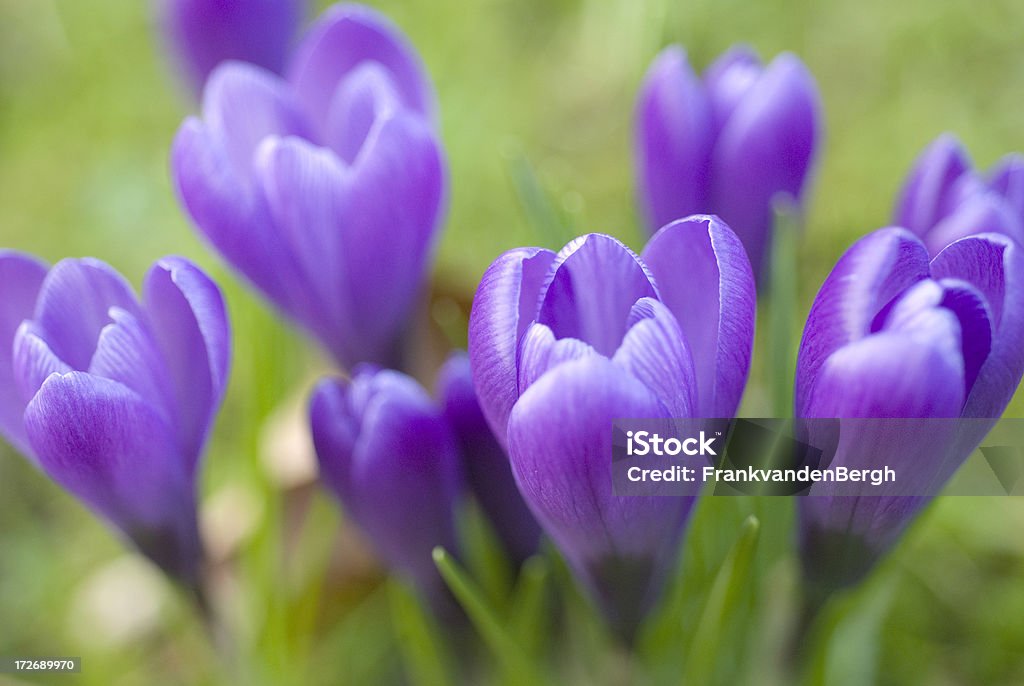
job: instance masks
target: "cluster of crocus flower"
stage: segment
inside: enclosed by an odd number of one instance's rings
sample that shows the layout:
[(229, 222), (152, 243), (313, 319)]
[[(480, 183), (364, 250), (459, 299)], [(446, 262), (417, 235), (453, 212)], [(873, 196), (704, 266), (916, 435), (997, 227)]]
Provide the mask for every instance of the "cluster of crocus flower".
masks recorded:
[[(420, 291), (446, 196), (446, 171), (435, 127), (434, 94), (418, 57), (394, 26), (378, 12), (354, 4), (330, 8), (291, 55), (286, 49), (301, 12), (299, 2), (165, 2), (164, 25), (190, 79), (205, 84), (202, 119), (188, 118), (173, 143), (172, 171), (183, 206), (209, 241), (278, 307), (313, 333), (345, 368), (366, 361), (400, 365), (406, 322)], [(0, 343), (6, 339), (10, 355), (0, 356), (0, 428), (6, 438), (52, 478), (102, 516), (169, 574), (192, 587), (198, 585), (202, 558), (195, 501), (196, 468), (226, 384), (230, 346), (224, 303), (216, 286), (196, 267), (182, 258), (163, 258), (148, 272), (141, 304), (121, 276), (96, 259), (67, 260), (50, 269), (26, 255), (0, 252), (4, 301), (0, 316)], [(323, 382), (312, 403), (313, 427), (325, 477), (389, 563), (406, 572), (431, 595), (438, 589), (430, 553), (435, 544), (457, 549), (454, 521), (465, 470), (514, 559), (523, 559), (536, 549), (540, 530), (515, 490), (511, 471), (476, 402), (465, 358), (453, 357), (441, 374), (441, 404), (432, 403), (418, 384), (401, 373), (362, 365), (350, 383)]]
[(675, 45), (664, 50), (650, 66), (637, 102), (636, 147), (639, 196), (651, 232), (670, 222), (694, 213), (713, 213), (723, 218), (742, 240), (760, 281), (771, 246), (776, 198), (782, 194), (797, 204), (802, 203), (821, 134), (820, 96), (812, 76), (796, 56), (783, 53), (765, 67), (751, 50), (741, 46), (724, 53), (699, 79), (690, 65), (682, 48)]
[(357, 5), (339, 5), (329, 10), (311, 27), (291, 58), (286, 79), (252, 64), (224, 62), (211, 73), (204, 90), (202, 118), (187, 118), (176, 137), (172, 152), (172, 170), (181, 203), (203, 236), (238, 271), (285, 314), (315, 336), (344, 368), (364, 361), (400, 367), (408, 320), (420, 292), (445, 203), (447, 173), (434, 123), (434, 92), (417, 56), (397, 29), (377, 12)]
[(657, 598), (660, 585), (674, 561), (693, 498), (630, 497), (613, 495), (611, 479), (611, 423), (615, 418), (730, 417), (736, 412), (747, 376), (752, 348), (756, 301), (753, 275), (742, 244), (733, 232), (716, 217), (694, 216), (661, 228), (639, 256), (612, 237), (596, 233), (576, 239), (557, 253), (537, 248), (515, 249), (500, 256), (484, 274), (475, 298), (470, 324), (469, 352), (482, 407), (496, 434), (506, 443), (516, 481), (526, 501), (620, 634), (629, 637)]
[[(633, 636), (675, 561), (694, 497), (616, 496), (611, 486), (612, 422), (619, 418), (730, 418), (736, 414), (750, 369), (757, 282), (767, 268), (775, 200), (781, 193), (802, 204), (821, 130), (817, 88), (800, 60), (786, 53), (765, 66), (745, 47), (726, 52), (698, 79), (680, 48), (669, 48), (652, 64), (639, 97), (636, 136), (640, 196), (653, 236), (639, 256), (610, 235), (585, 234), (559, 251), (520, 247), (502, 254), (487, 269), (476, 292), (469, 327), (469, 354), (452, 356), (438, 374), (436, 400), (401, 368), (409, 317), (420, 293), (446, 200), (447, 180), (431, 83), (409, 42), (380, 13), (352, 4), (329, 9), (290, 55), (288, 45), (302, 9), (298, 2), (182, 0), (165, 5), (165, 24), (192, 81), (205, 84), (201, 116), (185, 120), (172, 146), (172, 172), (182, 207), (215, 250), (280, 310), (314, 336), (351, 375), (322, 381), (311, 396), (310, 423), (323, 479), (384, 560), (432, 599), (444, 592), (430, 552), (438, 545), (458, 554), (457, 513), (464, 494), (472, 491), (516, 563), (536, 552), (543, 527), (621, 636)], [(39, 468), (102, 516), (168, 573), (195, 585), (201, 561), (195, 502), (196, 469), (229, 373), (230, 337), (221, 293), (203, 272), (183, 258), (164, 258), (147, 273), (141, 302), (120, 275), (96, 259), (66, 260), (50, 268), (23, 254), (0, 251), (0, 432)], [(809, 314), (799, 353), (794, 407), (797, 417), (981, 418), (993, 421), (1004, 411), (1024, 371), (1024, 161), (1009, 156), (986, 179), (975, 173), (959, 145), (949, 136), (938, 139), (918, 160), (901, 194), (894, 227), (872, 233), (847, 250), (823, 285)], [(800, 542), (807, 579), (829, 588), (858, 580), (893, 543), (925, 502), (923, 496), (842, 497), (813, 491), (800, 505)], [(856, 468), (889, 458), (911, 464), (932, 484), (943, 484), (982, 437), (973, 430), (955, 435), (951, 447), (920, 431), (904, 437), (897, 455), (874, 434), (841, 423), (835, 463)]]
[(4, 293), (0, 311), (0, 431), (40, 469), (111, 524), (170, 575), (191, 586), (198, 582), (202, 553), (196, 521), (195, 494), (197, 470), (213, 417), (225, 390), (230, 362), (230, 333), (221, 292), (203, 272), (185, 258), (167, 257), (154, 264), (145, 278), (141, 303), (123, 277), (103, 262), (92, 259), (63, 260), (51, 268), (21, 253), (0, 252), (0, 280)]

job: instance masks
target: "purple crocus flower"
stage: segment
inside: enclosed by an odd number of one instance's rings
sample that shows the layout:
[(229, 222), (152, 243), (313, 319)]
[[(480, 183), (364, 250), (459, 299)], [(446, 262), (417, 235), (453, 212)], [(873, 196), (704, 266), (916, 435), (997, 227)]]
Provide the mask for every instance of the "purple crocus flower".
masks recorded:
[(212, 70), (224, 60), (237, 60), (247, 62), (277, 73), (283, 73), (293, 38), (303, 17), (305, 0), (158, 0), (159, 21), (167, 43), (187, 81), (198, 94)]
[(1024, 157), (1018, 154), (1006, 155), (986, 176), (977, 172), (959, 141), (952, 134), (942, 134), (921, 153), (907, 177), (897, 202), (894, 214), (894, 223), (910, 230), (925, 242), (930, 254), (936, 255), (947, 245), (960, 238), (979, 233), (992, 232), (1005, 234), (1020, 243), (1024, 240)]
[(680, 217), (703, 212), (718, 214), (741, 238), (759, 279), (765, 268), (773, 226), (773, 198), (781, 192), (802, 203), (821, 130), (820, 99), (814, 80), (801, 61), (790, 53), (781, 54), (765, 67), (748, 47), (736, 47), (725, 53), (699, 78), (694, 72), (682, 47), (672, 46), (664, 50), (650, 66), (638, 99), (635, 139), (639, 193), (648, 228), (653, 231)]
[(475, 384), (484, 412), (498, 436), (507, 443), (514, 476), (528, 505), (622, 635), (630, 636), (657, 596), (663, 578), (673, 561), (692, 498), (615, 497), (611, 481), (612, 421), (617, 418), (732, 417), (745, 385), (751, 354), (755, 306), (754, 278), (738, 237), (717, 217), (693, 216), (659, 230), (639, 257), (611, 236), (592, 234), (576, 239), (556, 254), (539, 248), (519, 248), (501, 255), (484, 274), (475, 298), (470, 322), (469, 349)]
[(214, 283), (190, 261), (172, 256), (156, 262), (146, 275), (141, 303), (123, 277), (103, 262), (91, 258), (63, 260), (50, 269), (33, 258), (13, 252), (0, 252), (0, 347), (8, 351), (0, 359), (0, 432), (39, 468), (131, 540), (145, 554), (170, 574), (189, 584), (196, 583), (201, 552), (196, 522), (195, 487), (197, 468), (215, 412), (225, 391), (230, 357), (230, 335), (222, 295)]
[[(874, 418), (977, 418), (991, 421), (971, 422), (966, 429), (936, 432), (930, 424), (903, 421), (890, 425), (840, 426), (838, 448), (831, 464), (857, 468), (892, 466), (905, 482), (899, 495), (829, 497), (830, 491), (815, 487), (800, 503), (801, 543), (804, 568), (813, 588), (825, 590), (858, 581), (894, 542), (927, 500), (927, 493), (936, 493), (984, 437), (976, 427), (994, 424), (1010, 400), (1024, 372), (1024, 255), (1020, 246), (1002, 234), (981, 234), (958, 240), (930, 259), (925, 243), (903, 228), (886, 228), (869, 234), (846, 251), (820, 289), (809, 314), (798, 358), (795, 411), (801, 417)], [(921, 495), (905, 496), (908, 488)]]
[(463, 459), (463, 466), (468, 485), (475, 495), (483, 511), (489, 518), (511, 559), (517, 566), (537, 551), (541, 529), (517, 489), (506, 452), (496, 438), (482, 412), (473, 384), (469, 357), (464, 353), (454, 353), (446, 362), (438, 375), (438, 395), (443, 406), (444, 414), (459, 443)]
[(386, 562), (414, 583), (427, 598), (437, 601), (445, 597), (443, 584), (431, 558), (434, 546), (442, 546), (451, 552), (458, 552), (455, 518), (457, 502), (462, 492), (461, 463), (458, 442), (440, 408), (414, 379), (398, 372), (361, 364), (350, 381), (330, 379), (322, 381), (314, 391), (310, 409), (313, 437), (324, 483), (338, 496), (350, 517), (366, 534), (377, 552)]
[(330, 9), (310, 31), (295, 54), (287, 81), (254, 65), (231, 62), (216, 68), (205, 88), (202, 119), (189, 118), (180, 129), (172, 150), (172, 169), (180, 200), (198, 229), (222, 256), (280, 309), (316, 337), (346, 368), (362, 361), (398, 366), (408, 317), (417, 300), (444, 205), (446, 173), (433, 121), (434, 101), (431, 86), (416, 55), (398, 31), (378, 13), (354, 4)]

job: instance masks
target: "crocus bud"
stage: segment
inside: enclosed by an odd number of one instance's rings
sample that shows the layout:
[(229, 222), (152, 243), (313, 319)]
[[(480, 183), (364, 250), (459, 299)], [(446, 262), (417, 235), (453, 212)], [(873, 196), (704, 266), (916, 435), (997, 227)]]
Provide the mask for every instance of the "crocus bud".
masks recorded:
[(227, 381), (230, 356), (230, 335), (222, 296), (214, 283), (190, 261), (175, 257), (162, 258), (147, 272), (141, 303), (123, 277), (101, 261), (87, 258), (62, 261), (50, 269), (23, 254), (0, 252), (0, 350), (9, 351), (0, 358), (0, 431), (47, 475), (112, 525), (168, 573), (189, 584), (196, 583), (202, 553), (196, 523), (195, 488), (198, 462)]
[(459, 442), (467, 483), (496, 531), (511, 559), (517, 565), (538, 551), (540, 528), (516, 487), (507, 455), (488, 424), (480, 407), (473, 384), (469, 359), (465, 353), (452, 354), (439, 373), (438, 382), (438, 394), (444, 409), (444, 414)]
[(968, 155), (956, 138), (950, 134), (943, 134), (930, 144), (920, 155), (909, 173), (898, 198), (894, 214), (894, 223), (910, 230), (924, 242), (931, 255), (937, 255), (943, 248), (960, 238), (974, 234), (990, 232), (1004, 234), (1019, 242), (1024, 241), (1024, 162), (1019, 155), (1008, 155), (990, 173), (987, 180), (974, 170)]
[(508, 447), (513, 473), (526, 502), (621, 635), (630, 637), (659, 594), (661, 583), (674, 560), (693, 498), (629, 497), (612, 494), (612, 421), (617, 418), (730, 417), (736, 410), (745, 384), (751, 355), (755, 305), (753, 274), (739, 238), (716, 217), (696, 216), (666, 226), (653, 237), (640, 257), (612, 237), (595, 233), (574, 240), (557, 254), (536, 247), (512, 250), (499, 257), (484, 274), (475, 298), (470, 322), (469, 349), (475, 384), (485, 416)]
[[(977, 446), (1007, 406), (1024, 372), (1024, 254), (1017, 244), (1001, 234), (981, 234), (956, 241), (930, 260), (925, 244), (904, 228), (887, 228), (872, 233), (855, 243), (841, 258), (821, 288), (810, 311), (798, 357), (795, 410), (799, 417), (899, 418), (894, 432), (884, 426), (839, 421), (841, 439), (830, 466), (857, 468), (892, 466), (899, 478), (916, 484), (913, 495), (832, 496), (828, 484), (817, 484), (800, 504), (801, 553), (806, 577), (818, 593), (860, 580), (892, 545), (920, 509)], [(952, 431), (935, 431), (930, 424), (906, 421), (915, 418), (977, 418), (960, 429), (951, 421)]]
[(346, 368), (362, 361), (398, 365), (409, 316), (418, 298), (444, 205), (446, 177), (439, 141), (433, 127), (433, 94), (421, 64), (402, 36), (380, 14), (359, 6), (343, 5), (328, 11), (299, 46), (287, 81), (252, 64), (226, 63), (214, 70), (205, 89), (202, 119), (189, 118), (179, 130), (172, 152), (172, 170), (180, 201), (201, 233), (226, 259), (277, 307), (313, 335)]
[(676, 219), (695, 213), (717, 213), (740, 236), (759, 279), (765, 268), (774, 222), (773, 199), (782, 193), (802, 205), (810, 171), (819, 142), (821, 125), (820, 99), (815, 82), (798, 58), (785, 52), (766, 66), (746, 47), (732, 48), (709, 67), (702, 80), (694, 73), (682, 48), (673, 45), (662, 52), (650, 67), (638, 98), (635, 139), (639, 193), (649, 230), (653, 231)]
[(349, 516), (360, 527), (385, 562), (417, 586), (425, 597), (436, 601), (444, 596), (444, 587), (432, 560), (433, 547), (442, 546), (453, 553), (458, 551), (455, 520), (457, 502), (463, 488), (458, 444), (441, 410), (418, 383), (402, 373), (361, 365), (350, 382), (330, 379), (322, 381), (314, 391), (310, 409), (313, 438), (324, 483), (339, 498)]
[(159, 21), (167, 43), (186, 81), (199, 93), (211, 71), (223, 61), (232, 60), (244, 61), (277, 73), (283, 73), (292, 43), (304, 13), (305, 0), (158, 0)]

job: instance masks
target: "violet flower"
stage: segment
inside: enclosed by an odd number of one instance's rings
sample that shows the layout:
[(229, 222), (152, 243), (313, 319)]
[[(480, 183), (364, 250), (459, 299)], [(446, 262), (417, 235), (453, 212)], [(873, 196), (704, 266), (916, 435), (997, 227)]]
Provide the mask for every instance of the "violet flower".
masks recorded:
[(441, 150), (433, 127), (434, 95), (420, 62), (404, 38), (378, 13), (357, 5), (342, 5), (329, 9), (298, 46), (287, 81), (254, 65), (231, 62), (216, 68), (205, 88), (202, 119), (188, 118), (179, 131), (172, 150), (172, 170), (181, 203), (206, 239), (279, 309), (311, 333), (346, 368), (364, 360), (398, 367), (409, 316), (418, 298), (444, 205), (446, 177)]
[(789, 53), (781, 54), (765, 67), (748, 47), (735, 47), (718, 58), (700, 78), (693, 71), (681, 46), (669, 46), (658, 56), (648, 70), (637, 104), (635, 141), (639, 195), (647, 226), (652, 232), (674, 220), (695, 213), (717, 213), (741, 238), (759, 280), (766, 268), (774, 222), (773, 198), (786, 193), (802, 206), (822, 127), (818, 91), (812, 76), (800, 60)]
[(975, 170), (965, 150), (952, 134), (942, 134), (921, 153), (910, 171), (898, 198), (894, 214), (894, 223), (910, 230), (924, 242), (932, 256), (936, 255), (947, 245), (960, 238), (979, 233), (992, 232), (1005, 234), (1020, 243), (1024, 240), (1024, 157), (1018, 154), (1007, 155), (984, 176)]
[(211, 71), (220, 63), (227, 60), (244, 61), (281, 74), (286, 65), (290, 47), (304, 14), (306, 0), (158, 0), (158, 20), (166, 42), (187, 82), (199, 93)]
[(401, 373), (360, 364), (351, 381), (325, 379), (313, 392), (310, 411), (313, 437), (323, 481), (338, 498), (385, 562), (415, 584), (426, 598), (437, 601), (445, 597), (444, 586), (432, 560), (432, 549), (439, 545), (456, 554), (459, 550), (456, 532), (456, 506), (462, 491), (461, 460), (457, 440), (440, 408), (416, 381)]
[(467, 483), (493, 526), (512, 562), (517, 566), (537, 552), (540, 534), (540, 528), (523, 499), (516, 486), (507, 454), (496, 438), (482, 412), (473, 384), (469, 357), (464, 353), (455, 353), (449, 357), (438, 376), (438, 395), (443, 406), (444, 414), (459, 443)]
[(230, 335), (223, 299), (217, 286), (189, 260), (170, 256), (155, 263), (145, 278), (141, 303), (123, 277), (103, 262), (91, 258), (63, 260), (50, 269), (33, 258), (13, 252), (0, 252), (0, 348), (8, 351), (0, 357), (0, 432), (41, 470), (122, 533), (165, 571), (188, 584), (196, 583), (202, 554), (196, 523), (195, 491), (198, 462), (227, 381), (230, 357)]
[[(930, 425), (905, 421), (873, 428), (840, 427), (839, 443), (832, 464), (856, 468), (891, 466), (904, 482), (898, 495), (830, 497), (822, 483), (800, 502), (801, 551), (806, 575), (817, 592), (856, 582), (866, 574), (877, 559), (889, 549), (916, 514), (985, 437), (976, 427), (994, 424), (1010, 400), (1024, 372), (1024, 255), (1020, 246), (1002, 234), (981, 234), (958, 240), (930, 260), (926, 245), (904, 228), (886, 228), (863, 237), (845, 253), (821, 287), (808, 317), (798, 357), (795, 410), (799, 417), (878, 418), (981, 418), (990, 422), (970, 422), (970, 428), (937, 433)], [(907, 496), (908, 489), (923, 495)]]
[(617, 418), (730, 417), (735, 413), (747, 378), (754, 326), (755, 296), (752, 271), (740, 240), (716, 217), (694, 216), (662, 228), (639, 257), (613, 237), (594, 233), (574, 240), (557, 254), (538, 248), (521, 248), (504, 253), (486, 271), (476, 294), (470, 321), (469, 348), (475, 384), (483, 410), (496, 434), (507, 443), (515, 479), (528, 505), (622, 636), (629, 638), (657, 597), (661, 583), (674, 560), (693, 498), (623, 497), (612, 495), (612, 421)]

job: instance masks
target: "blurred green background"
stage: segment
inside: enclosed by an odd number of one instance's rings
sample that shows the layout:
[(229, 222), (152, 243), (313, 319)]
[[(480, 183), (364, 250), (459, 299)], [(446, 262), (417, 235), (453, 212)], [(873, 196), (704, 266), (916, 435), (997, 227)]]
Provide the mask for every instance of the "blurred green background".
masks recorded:
[[(205, 530), (215, 549), (224, 611), (238, 629), (233, 667), (216, 661), (189, 606), (77, 505), (0, 444), (0, 655), (83, 655), (84, 674), (51, 680), (89, 684), (218, 683), (225, 671), (238, 670), (246, 683), (366, 683), (401, 678), (398, 644), (374, 562), (341, 521), (333, 502), (310, 485), (303, 408), (310, 383), (329, 367), (312, 345), (280, 323), (199, 241), (177, 207), (168, 179), (168, 147), (179, 123), (194, 107), (163, 55), (147, 3), (116, 0), (0, 0), (0, 244), (55, 260), (72, 254), (102, 257), (137, 283), (150, 263), (164, 253), (182, 253), (208, 268), (224, 284), (235, 329), (235, 363), (229, 393), (211, 445), (203, 485)], [(463, 344), (465, 307), (484, 268), (504, 249), (529, 244), (558, 248), (573, 235), (594, 230), (615, 234), (637, 249), (644, 243), (635, 210), (631, 145), (633, 101), (647, 64), (666, 43), (681, 42), (699, 69), (734, 42), (750, 42), (765, 59), (789, 49), (806, 61), (822, 90), (827, 128), (800, 258), (801, 313), (839, 254), (857, 236), (887, 223), (901, 178), (921, 148), (942, 131), (955, 131), (982, 167), (1024, 144), (1024, 5), (1018, 0), (861, 0), (740, 2), (736, 0), (439, 0), (431, 2), (372, 2), (393, 18), (420, 51), (438, 90), (452, 182), (450, 215), (439, 247), (430, 317), (438, 347)], [(1024, 684), (1024, 502), (1018, 498), (944, 498), (931, 507), (866, 586), (837, 603), (822, 684)], [(759, 550), (764, 618), (775, 590), (793, 581), (785, 528), (791, 502), (709, 505), (700, 522), (711, 531), (706, 569), (716, 568), (746, 512), (768, 507), (765, 523), (780, 522)], [(766, 393), (757, 367), (744, 406), (751, 416), (765, 413)], [(1009, 413), (1024, 409), (1020, 393)], [(728, 660), (732, 645), (715, 647)]]

